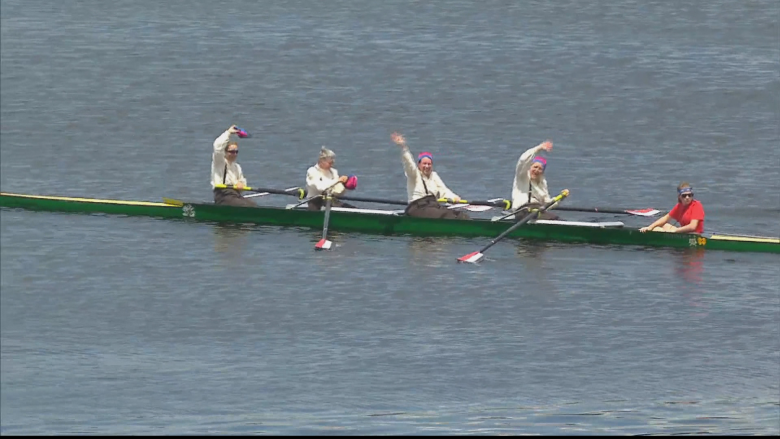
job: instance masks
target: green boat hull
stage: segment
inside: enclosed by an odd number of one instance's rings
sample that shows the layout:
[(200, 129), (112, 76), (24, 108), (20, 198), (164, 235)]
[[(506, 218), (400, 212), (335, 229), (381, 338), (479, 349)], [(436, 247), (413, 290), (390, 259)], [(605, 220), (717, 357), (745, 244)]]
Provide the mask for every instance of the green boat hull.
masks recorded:
[[(209, 203), (185, 203), (180, 206), (162, 203), (41, 196), (0, 193), (0, 207), (47, 211), (87, 213), (99, 213), (132, 216), (142, 216), (214, 222), (244, 223), (322, 229), (324, 212), (274, 207), (251, 208), (216, 205)], [(654, 233), (640, 233), (637, 228), (617, 227), (597, 227), (556, 224), (527, 224), (513, 231), (510, 237), (562, 242), (607, 245), (625, 245), (679, 248), (697, 248), (717, 250), (780, 253), (780, 239), (772, 237)], [(477, 219), (471, 220), (456, 220), (432, 219), (374, 213), (354, 212), (340, 210), (331, 212), (329, 229), (333, 231), (356, 232), (389, 235), (481, 237), (492, 238), (506, 230), (511, 223)]]

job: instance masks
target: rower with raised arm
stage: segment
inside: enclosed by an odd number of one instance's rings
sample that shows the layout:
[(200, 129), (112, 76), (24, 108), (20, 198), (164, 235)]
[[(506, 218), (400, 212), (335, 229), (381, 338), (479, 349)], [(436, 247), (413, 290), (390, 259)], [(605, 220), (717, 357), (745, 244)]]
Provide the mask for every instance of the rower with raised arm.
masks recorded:
[(460, 201), (460, 197), (449, 189), (433, 169), (433, 158), (431, 152), (421, 152), (415, 161), (402, 135), (394, 132), (391, 136), (392, 141), (401, 147), (401, 158), (407, 180), (408, 205), (405, 210), (406, 214), (413, 217), (454, 219), (470, 219), (466, 212), (449, 209), (438, 202), (440, 198), (450, 199), (456, 202)]
[[(517, 212), (515, 218), (519, 220), (527, 215), (530, 209), (537, 209), (544, 204), (552, 200), (544, 174), (547, 164), (547, 159), (538, 155), (541, 151), (551, 152), (553, 147), (552, 141), (548, 140), (524, 152), (520, 157), (516, 165), (512, 191), (512, 207)], [(550, 220), (558, 219), (558, 216), (546, 210), (538, 218)]]
[[(237, 163), (238, 147), (238, 140), (232, 136), (247, 135), (235, 125), (231, 125), (228, 129), (219, 136), (213, 143), (213, 150), (211, 172), (211, 183), (213, 190), (215, 204), (248, 207), (258, 207), (253, 201), (242, 197), (240, 191), (243, 187), (247, 186), (247, 182), (242, 172), (241, 166)], [(235, 188), (217, 188), (216, 185), (231, 185)]]
[[(321, 210), (324, 203), (321, 196), (324, 192), (328, 192), (332, 195), (337, 196), (343, 193), (345, 189), (354, 189), (357, 180), (355, 176), (339, 176), (337, 169), (333, 167), (334, 166), (336, 154), (331, 150), (322, 145), (319, 156), (318, 163), (307, 170), (306, 179), (307, 196), (311, 197), (308, 203), (308, 210), (313, 210), (317, 211)], [(331, 206), (349, 208), (353, 208), (357, 207), (333, 198)]]
[[(693, 189), (690, 184), (686, 182), (682, 182), (677, 188), (678, 195), (676, 204), (669, 213), (660, 218), (647, 227), (639, 228), (640, 232), (654, 231), (678, 233), (689, 233), (702, 234), (704, 230), (704, 221), (705, 215), (703, 206), (700, 201), (694, 199)], [(668, 223), (670, 219), (676, 220), (680, 224), (680, 228)]]

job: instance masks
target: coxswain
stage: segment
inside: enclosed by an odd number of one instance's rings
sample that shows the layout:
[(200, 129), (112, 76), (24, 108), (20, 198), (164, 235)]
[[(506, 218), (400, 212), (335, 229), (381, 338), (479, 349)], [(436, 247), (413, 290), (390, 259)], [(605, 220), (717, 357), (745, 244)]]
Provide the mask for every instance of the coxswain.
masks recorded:
[[(686, 182), (682, 182), (677, 188), (677, 204), (665, 215), (646, 227), (640, 228), (640, 232), (655, 231), (678, 233), (689, 233), (702, 234), (704, 231), (704, 223), (705, 215), (702, 203), (694, 198), (693, 190), (690, 184)], [(668, 222), (673, 218), (680, 226), (676, 227)]]

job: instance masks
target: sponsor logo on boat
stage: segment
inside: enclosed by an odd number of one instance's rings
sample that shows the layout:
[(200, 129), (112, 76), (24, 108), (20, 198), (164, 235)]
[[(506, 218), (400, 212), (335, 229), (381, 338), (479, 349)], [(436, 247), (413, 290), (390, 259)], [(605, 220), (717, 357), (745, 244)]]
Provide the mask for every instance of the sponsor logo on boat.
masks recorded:
[(691, 247), (704, 246), (706, 245), (707, 241), (707, 239), (703, 237), (694, 237), (689, 239), (689, 244)]
[(195, 217), (195, 210), (193, 206), (189, 204), (187, 204), (183, 206), (182, 211), (183, 216), (193, 218)]

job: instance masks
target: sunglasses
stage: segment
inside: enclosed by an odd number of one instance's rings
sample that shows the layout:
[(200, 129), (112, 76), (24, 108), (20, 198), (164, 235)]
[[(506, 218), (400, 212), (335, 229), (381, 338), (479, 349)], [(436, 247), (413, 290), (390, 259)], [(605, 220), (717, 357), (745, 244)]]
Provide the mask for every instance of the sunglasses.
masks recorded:
[(679, 196), (682, 198), (693, 198), (693, 193), (686, 193)]
[(226, 152), (227, 154), (231, 154), (233, 155), (238, 154), (238, 150), (237, 149), (235, 150), (227, 150)]

